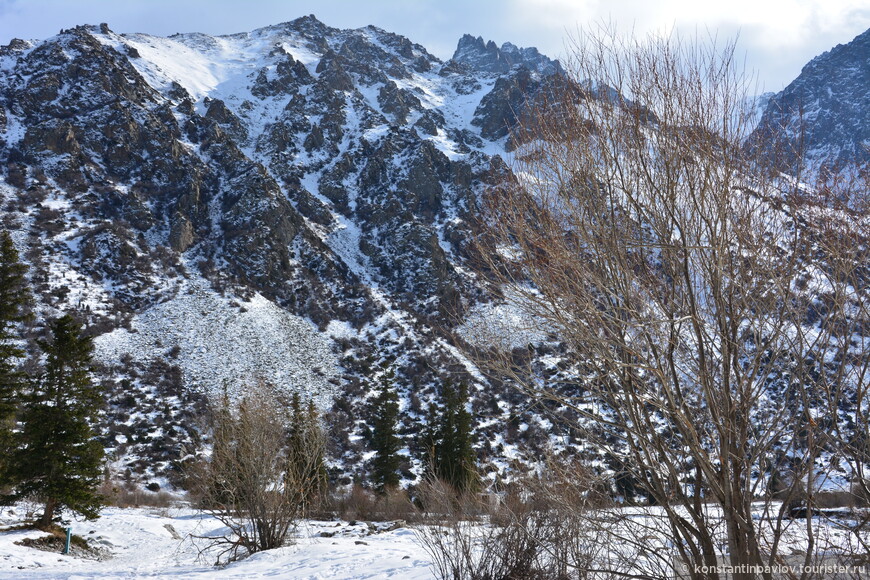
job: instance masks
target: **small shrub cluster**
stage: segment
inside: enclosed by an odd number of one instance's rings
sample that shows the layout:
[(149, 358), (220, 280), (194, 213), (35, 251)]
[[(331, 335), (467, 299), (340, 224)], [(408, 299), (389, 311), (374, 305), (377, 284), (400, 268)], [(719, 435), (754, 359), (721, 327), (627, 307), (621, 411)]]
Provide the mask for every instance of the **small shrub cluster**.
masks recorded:
[(610, 534), (591, 513), (597, 510), (607, 511), (612, 501), (603, 493), (600, 479), (587, 471), (575, 466), (569, 469), (551, 467), (544, 476), (518, 480), (500, 491), (481, 494), (458, 491), (443, 480), (431, 479), (419, 488), (419, 500), (425, 511), (415, 524), (418, 540), (432, 559), (435, 576), (442, 580), (584, 580), (595, 576), (589, 571), (606, 561), (614, 572), (625, 572), (622, 562), (608, 562), (612, 539)]
[(315, 517), (324, 518), (336, 517), (342, 520), (351, 521), (394, 521), (399, 520), (410, 521), (416, 519), (419, 515), (419, 510), (412, 502), (407, 492), (400, 489), (391, 489), (382, 494), (378, 494), (355, 483), (345, 493), (334, 493), (328, 497), (318, 512), (311, 515)]
[(160, 490), (158, 485), (157, 490), (142, 489), (134, 484), (125, 484), (119, 485), (115, 482), (109, 481), (102, 484), (100, 491), (106, 505), (123, 508), (140, 507), (168, 508), (179, 501), (179, 497), (166, 491)]

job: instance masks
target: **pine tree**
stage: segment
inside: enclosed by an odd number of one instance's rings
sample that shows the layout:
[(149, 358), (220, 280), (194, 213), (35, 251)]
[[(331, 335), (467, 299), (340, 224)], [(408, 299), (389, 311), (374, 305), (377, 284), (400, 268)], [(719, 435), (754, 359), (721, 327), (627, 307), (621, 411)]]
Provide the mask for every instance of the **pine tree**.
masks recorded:
[(422, 445), (429, 456), (423, 459), (429, 461), (431, 474), (449, 484), (461, 493), (475, 490), (479, 483), (472, 443), (472, 418), (466, 407), (468, 399), (467, 387), (463, 382), (457, 387), (448, 381), (442, 386), (439, 406), (430, 405), (427, 420), (427, 425), (424, 429)]
[(31, 317), (31, 298), (25, 275), (27, 267), (20, 263), (18, 253), (8, 232), (4, 230), (0, 235), (0, 485), (6, 480), (7, 459), (10, 455), (12, 446), (12, 429), (25, 377), (17, 368), (19, 359), (24, 358), (24, 352), (16, 342), (21, 339), (20, 324)]
[[(320, 415), (312, 399), (308, 399), (305, 428), (309, 434), (306, 439), (309, 443), (309, 453), (315, 450), (314, 459), (312, 462), (312, 499), (323, 498), (327, 491), (329, 478), (328, 477), (325, 458), (325, 436), (322, 428)], [(315, 447), (310, 444), (313, 441), (318, 443)]]
[(319, 416), (313, 402), (309, 400), (304, 409), (298, 393), (294, 393), (291, 399), (290, 410), (286, 476), (285, 483), (299, 487), (299, 493), (306, 508), (323, 496), (327, 488), (328, 478), (324, 456), (325, 443)]
[(238, 477), (240, 471), (237, 467), (238, 455), (235, 451), (237, 447), (238, 433), (240, 428), (239, 421), (233, 416), (228, 381), (224, 381), (221, 397), (216, 401), (212, 401), (209, 409), (212, 434), (211, 442), (212, 448), (209, 464), (208, 477), (205, 477), (206, 472), (198, 472), (194, 475), (200, 478), (199, 483), (205, 487), (198, 490), (198, 495), (215, 505), (233, 505), (233, 491), (239, 487)]
[(427, 407), (424, 425), (420, 431), (419, 442), (419, 447), (422, 453), (421, 459), (426, 467), (427, 475), (433, 476), (437, 476), (437, 461), (438, 451), (440, 444), (441, 418), (441, 410), (435, 401), (430, 401)]
[(399, 472), (400, 459), (398, 452), (403, 445), (397, 434), (397, 424), (399, 413), (399, 403), (398, 396), (393, 386), (394, 370), (384, 366), (379, 382), (379, 388), (370, 408), (372, 428), (371, 445), (375, 453), (372, 463), (372, 478), (378, 491), (383, 493), (398, 486), (400, 481)]
[(466, 407), (468, 399), (468, 393), (466, 383), (460, 383), (457, 387), (448, 381), (441, 390), (444, 408), (442, 416), (441, 438), (438, 461), (440, 465), (441, 477), (461, 492), (472, 491), (478, 484), (475, 466), (475, 456), (472, 445), (472, 418)]
[(90, 375), (93, 349), (92, 338), (81, 335), (81, 326), (72, 316), (66, 315), (49, 323), (51, 341), (37, 341), (46, 356), (45, 370), (33, 383), (32, 391), (25, 399), (25, 406), (21, 417), (22, 429), (17, 435), (18, 444), (14, 454), (10, 471), (16, 481), (16, 497), (34, 496), (42, 498), (46, 507), (38, 524), (42, 527), (49, 526), (56, 512), (67, 509), (90, 519), (97, 518), (102, 502), (96, 490), (101, 480), (103, 451), (90, 426), (103, 402), (102, 394), (94, 384)]

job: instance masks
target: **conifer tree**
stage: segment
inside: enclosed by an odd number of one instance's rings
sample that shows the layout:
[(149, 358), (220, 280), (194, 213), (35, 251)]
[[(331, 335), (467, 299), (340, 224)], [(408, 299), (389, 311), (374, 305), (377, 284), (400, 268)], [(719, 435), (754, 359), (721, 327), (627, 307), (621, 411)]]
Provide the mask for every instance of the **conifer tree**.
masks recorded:
[(205, 472), (194, 472), (194, 478), (199, 477), (198, 483), (203, 487), (196, 492), (199, 496), (216, 505), (233, 505), (232, 493), (238, 486), (239, 471), (237, 464), (239, 454), (232, 448), (237, 447), (237, 433), (240, 427), (239, 422), (233, 415), (228, 383), (225, 379), (220, 399), (210, 402), (210, 424), (212, 431), (211, 443), (212, 449), (207, 478)]
[(325, 435), (322, 428), (320, 413), (317, 410), (313, 400), (309, 399), (307, 404), (306, 421), (305, 428), (308, 434), (306, 440), (309, 442), (308, 447), (309, 454), (312, 450), (312, 446), (310, 442), (316, 441), (317, 443), (312, 464), (312, 491), (313, 499), (323, 498), (327, 491), (329, 479), (326, 466), (325, 455)]
[(372, 478), (378, 491), (383, 493), (390, 489), (398, 487), (400, 481), (399, 470), (400, 459), (398, 452), (403, 445), (397, 434), (397, 424), (399, 413), (399, 400), (393, 385), (395, 374), (394, 370), (385, 366), (379, 380), (379, 387), (370, 409), (372, 428), (371, 445), (375, 453), (372, 463)]
[(475, 467), (475, 456), (472, 446), (472, 418), (466, 407), (468, 396), (467, 387), (464, 382), (455, 387), (449, 380), (442, 389), (442, 397), (444, 407), (441, 422), (441, 438), (438, 458), (442, 477), (460, 492), (471, 491), (477, 486), (477, 475)]
[(7, 466), (7, 459), (10, 455), (12, 446), (12, 428), (24, 381), (24, 375), (17, 370), (18, 362), (25, 354), (16, 341), (20, 339), (20, 324), (31, 317), (31, 298), (25, 275), (27, 268), (19, 260), (18, 253), (8, 232), (4, 230), (0, 234), (0, 484), (4, 483)]
[(436, 469), (438, 450), (440, 445), (441, 417), (441, 411), (438, 405), (435, 401), (430, 401), (426, 410), (425, 421), (422, 427), (418, 441), (422, 456), (421, 458), (429, 474), (437, 477)]
[(300, 455), (304, 452), (304, 432), (305, 416), (302, 409), (302, 405), (300, 396), (298, 392), (294, 392), (291, 397), (289, 413), (289, 425), (288, 456), (292, 462), (293, 457)]
[(300, 493), (306, 508), (323, 496), (329, 483), (324, 456), (325, 443), (319, 417), (313, 401), (309, 400), (304, 409), (298, 393), (293, 393), (291, 398), (289, 424), (289, 438), (288, 443), (286, 481), (301, 487)]
[(91, 379), (92, 339), (81, 334), (81, 326), (72, 316), (66, 315), (49, 323), (51, 340), (37, 342), (46, 355), (44, 372), (33, 381), (32, 391), (26, 398), (21, 420), (23, 425), (20, 433), (16, 434), (18, 444), (14, 454), (10, 471), (16, 483), (16, 497), (35, 496), (45, 501), (45, 509), (39, 523), (41, 527), (49, 527), (56, 512), (67, 509), (91, 519), (97, 518), (102, 502), (96, 490), (102, 476), (103, 447), (95, 438), (91, 426), (103, 402), (102, 394)]
[(430, 405), (422, 443), (429, 456), (423, 459), (429, 461), (431, 474), (451, 485), (460, 493), (474, 490), (479, 484), (475, 463), (475, 456), (472, 445), (472, 418), (466, 407), (468, 396), (467, 386), (461, 382), (458, 387), (449, 381), (442, 386), (439, 406)]

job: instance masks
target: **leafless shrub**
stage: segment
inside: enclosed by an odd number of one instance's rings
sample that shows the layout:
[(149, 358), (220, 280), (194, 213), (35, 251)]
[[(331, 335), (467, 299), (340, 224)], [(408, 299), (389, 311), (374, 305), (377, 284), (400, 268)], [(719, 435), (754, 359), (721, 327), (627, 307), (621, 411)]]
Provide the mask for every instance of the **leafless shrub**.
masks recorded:
[(430, 482), (423, 501), (431, 508), (437, 509), (428, 522), (416, 527), (417, 538), (432, 560), (436, 577), (445, 580), (465, 579), (472, 580), (498, 580), (512, 578), (519, 580), (545, 577), (537, 575), (537, 558), (539, 551), (535, 537), (513, 522), (502, 526), (490, 524), (478, 515), (485, 507), (474, 502), (473, 498), (465, 497), (457, 505), (455, 493), (444, 482)]
[(100, 487), (100, 493), (105, 499), (106, 505), (124, 508), (135, 507), (144, 507), (167, 508), (180, 501), (180, 497), (174, 494), (164, 491), (153, 492), (141, 489), (137, 486), (129, 487), (122, 485), (118, 485), (114, 482), (109, 482)]
[[(423, 486), (422, 499), (427, 508), (426, 516), (415, 527), (420, 543), (431, 557), (436, 576), (443, 580), (465, 579), (474, 580), (567, 580), (605, 577), (618, 570), (631, 571), (632, 565), (628, 560), (618, 563), (619, 553), (613, 551), (609, 528), (590, 516), (590, 506), (598, 503), (595, 482), (586, 478), (588, 472), (560, 468), (541, 477), (514, 482), (507, 491), (486, 496), (468, 494), (460, 496), (444, 482), (430, 481)], [(603, 564), (607, 565), (603, 574), (598, 568)]]
[(297, 412), (295, 420), (287, 411), (288, 407), (269, 385), (258, 385), (240, 403), (236, 412), (226, 399), (213, 413), (213, 444), (211, 457), (197, 466), (191, 475), (192, 495), (200, 507), (227, 527), (229, 532), (219, 537), (199, 538), (206, 542), (203, 554), (216, 552), (216, 563), (233, 561), (259, 551), (271, 549), (283, 545), (290, 531), (321, 494), (324, 482), (323, 459), (324, 436), (312, 413), (303, 416)]
[(345, 492), (334, 492), (322, 503), (320, 517), (337, 517), (346, 521), (363, 520), (370, 520), (375, 513), (376, 497), (373, 491), (355, 483)]
[(343, 520), (350, 521), (358, 520), (365, 521), (393, 521), (402, 520), (406, 521), (415, 519), (419, 511), (410, 500), (407, 491), (400, 489), (391, 489), (383, 494), (378, 494), (355, 483), (347, 492), (333, 492), (322, 505), (318, 513), (311, 516), (316, 517), (337, 517)]

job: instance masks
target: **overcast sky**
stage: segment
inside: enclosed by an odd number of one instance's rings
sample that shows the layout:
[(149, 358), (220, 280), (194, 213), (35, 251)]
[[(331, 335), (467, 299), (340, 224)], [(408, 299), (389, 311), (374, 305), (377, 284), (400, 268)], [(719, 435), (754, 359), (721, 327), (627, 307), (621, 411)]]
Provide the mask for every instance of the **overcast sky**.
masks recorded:
[(838, 44), (846, 43), (870, 27), (870, 0), (711, 0), (626, 0), (378, 0), (356, 1), (324, 0), (19, 0), (0, 0), (0, 43), (5, 44), (12, 38), (44, 39), (77, 24), (107, 22), (115, 32), (143, 32), (161, 35), (193, 31), (214, 34), (230, 34), (294, 19), (312, 13), (328, 25), (343, 28), (355, 28), (371, 24), (408, 37), (442, 59), (450, 58), (460, 36), (466, 32), (500, 44), (508, 40), (519, 46), (535, 46), (553, 58), (563, 53), (565, 35), (586, 24), (610, 19), (623, 30), (643, 33), (675, 27), (688, 33), (714, 31), (721, 39), (739, 34), (739, 49), (745, 54), (748, 67), (756, 72), (764, 90), (779, 91), (798, 75), (805, 62)]

